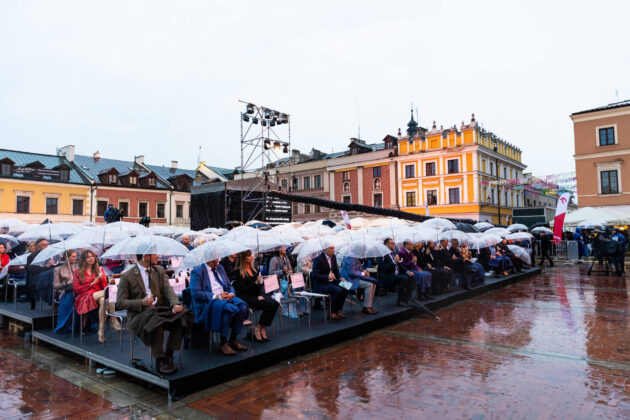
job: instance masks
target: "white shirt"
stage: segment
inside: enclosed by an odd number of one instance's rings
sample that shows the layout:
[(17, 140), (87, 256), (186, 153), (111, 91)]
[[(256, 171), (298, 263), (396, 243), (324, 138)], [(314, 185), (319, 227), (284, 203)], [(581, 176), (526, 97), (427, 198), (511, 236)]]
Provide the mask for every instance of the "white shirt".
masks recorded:
[(332, 267), (331, 258), (330, 256), (326, 255), (326, 258), (329, 266), (332, 272)]
[(147, 296), (151, 293), (149, 283), (149, 276), (148, 269), (139, 264), (136, 264), (140, 272), (145, 288), (146, 294)]
[(216, 279), (212, 271), (212, 269), (209, 265), (205, 264), (205, 267), (207, 271), (211, 284), (212, 293), (214, 299), (220, 299), (220, 295), (224, 292), (223, 288), (219, 282)]

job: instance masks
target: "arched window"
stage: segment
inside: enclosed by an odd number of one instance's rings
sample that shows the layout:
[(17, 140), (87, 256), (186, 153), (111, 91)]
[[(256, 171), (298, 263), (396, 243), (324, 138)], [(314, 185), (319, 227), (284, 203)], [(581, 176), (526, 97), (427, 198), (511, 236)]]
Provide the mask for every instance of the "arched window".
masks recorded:
[(381, 188), (381, 182), (380, 178), (375, 178), (374, 180), (374, 184), (373, 186), (374, 190), (380, 190)]
[(350, 191), (350, 183), (346, 181), (346, 182), (343, 183), (343, 192), (345, 193), (349, 193)]

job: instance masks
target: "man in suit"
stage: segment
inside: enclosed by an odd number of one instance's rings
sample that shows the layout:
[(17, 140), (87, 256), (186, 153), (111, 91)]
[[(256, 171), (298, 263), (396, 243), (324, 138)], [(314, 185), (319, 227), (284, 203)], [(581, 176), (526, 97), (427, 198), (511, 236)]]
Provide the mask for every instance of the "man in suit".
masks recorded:
[[(182, 318), (184, 310), (172, 288), (164, 269), (159, 263), (156, 255), (137, 255), (138, 263), (122, 273), (117, 293), (116, 308), (120, 310), (127, 310), (128, 328), (131, 333), (140, 337), (144, 343), (150, 345), (158, 372), (165, 374), (174, 373), (177, 369), (173, 362), (173, 352), (181, 349), (185, 325)], [(163, 344), (164, 330), (170, 331), (165, 350)]]
[(30, 303), (31, 310), (34, 310), (36, 305), (37, 287), (37, 277), (48, 268), (40, 265), (33, 265), (32, 262), (39, 253), (40, 252), (48, 247), (48, 241), (44, 238), (38, 238), (35, 243), (36, 251), (31, 253), (27, 258), (26, 263), (26, 293)]
[(431, 255), (436, 267), (445, 271), (446, 273), (446, 290), (454, 290), (456, 281), (456, 274), (450, 266), (451, 255), (447, 249), (448, 245), (448, 240), (444, 241), (440, 241), (441, 248), (437, 249), (433, 241), (429, 241), (428, 245), (430, 250)]
[(377, 286), (383, 288), (393, 288), (398, 287), (398, 293), (397, 306), (408, 306), (408, 303), (412, 296), (413, 288), (415, 281), (413, 276), (403, 275), (406, 271), (399, 265), (400, 259), (399, 255), (394, 253), (395, 245), (393, 238), (386, 238), (384, 244), (392, 251), (389, 255), (379, 258), (378, 263), (378, 281)]
[(380, 311), (375, 310), (372, 305), (376, 288), (376, 280), (370, 277), (368, 272), (364, 270), (359, 259), (350, 253), (344, 259), (340, 273), (346, 280), (353, 284), (351, 290), (363, 290), (364, 300), (364, 306), (362, 312), (366, 314), (376, 314)]
[(417, 294), (417, 299), (420, 300), (423, 298), (430, 299), (433, 297), (428, 292), (428, 288), (431, 287), (432, 274), (421, 269), (417, 263), (417, 258), (412, 254), (413, 243), (408, 240), (403, 242), (403, 248), (399, 250), (400, 265), (405, 271), (408, 276), (415, 279)]
[(313, 268), (311, 274), (311, 278), (313, 281), (313, 293), (330, 294), (331, 304), (331, 319), (338, 320), (347, 318), (341, 313), (347, 294), (347, 290), (338, 284), (342, 279), (338, 267), (336, 257), (334, 253), (334, 246), (328, 246), (313, 262)]
[(223, 266), (219, 264), (219, 260), (215, 259), (194, 268), (191, 274), (190, 283), (190, 288), (192, 300), (192, 307), (196, 323), (204, 324), (205, 329), (209, 331), (219, 331), (221, 339), (220, 351), (227, 355), (235, 355), (239, 351), (246, 351), (247, 347), (238, 342), (237, 337), (242, 330), (243, 322), (247, 319), (248, 311), (248, 305), (241, 299), (237, 297)]

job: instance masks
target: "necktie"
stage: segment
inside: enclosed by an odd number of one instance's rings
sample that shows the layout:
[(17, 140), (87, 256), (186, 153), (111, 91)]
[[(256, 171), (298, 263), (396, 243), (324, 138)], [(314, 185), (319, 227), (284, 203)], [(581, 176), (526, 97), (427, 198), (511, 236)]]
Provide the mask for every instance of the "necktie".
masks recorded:
[(215, 278), (218, 281), (222, 288), (224, 292), (227, 292), (227, 286), (221, 279), (217, 271), (213, 267), (212, 271)]

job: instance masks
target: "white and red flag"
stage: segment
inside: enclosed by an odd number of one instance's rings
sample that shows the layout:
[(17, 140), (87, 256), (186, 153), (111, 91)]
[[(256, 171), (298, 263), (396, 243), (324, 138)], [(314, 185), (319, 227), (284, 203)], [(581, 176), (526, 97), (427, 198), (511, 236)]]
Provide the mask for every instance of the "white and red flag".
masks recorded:
[(554, 221), (553, 242), (555, 244), (559, 243), (562, 239), (562, 234), (564, 221), (568, 204), (569, 204), (571, 193), (563, 193), (558, 200)]
[(351, 227), (350, 220), (347, 212), (345, 211), (341, 211), (341, 214), (342, 216), (347, 229), (349, 229), (350, 231)]

